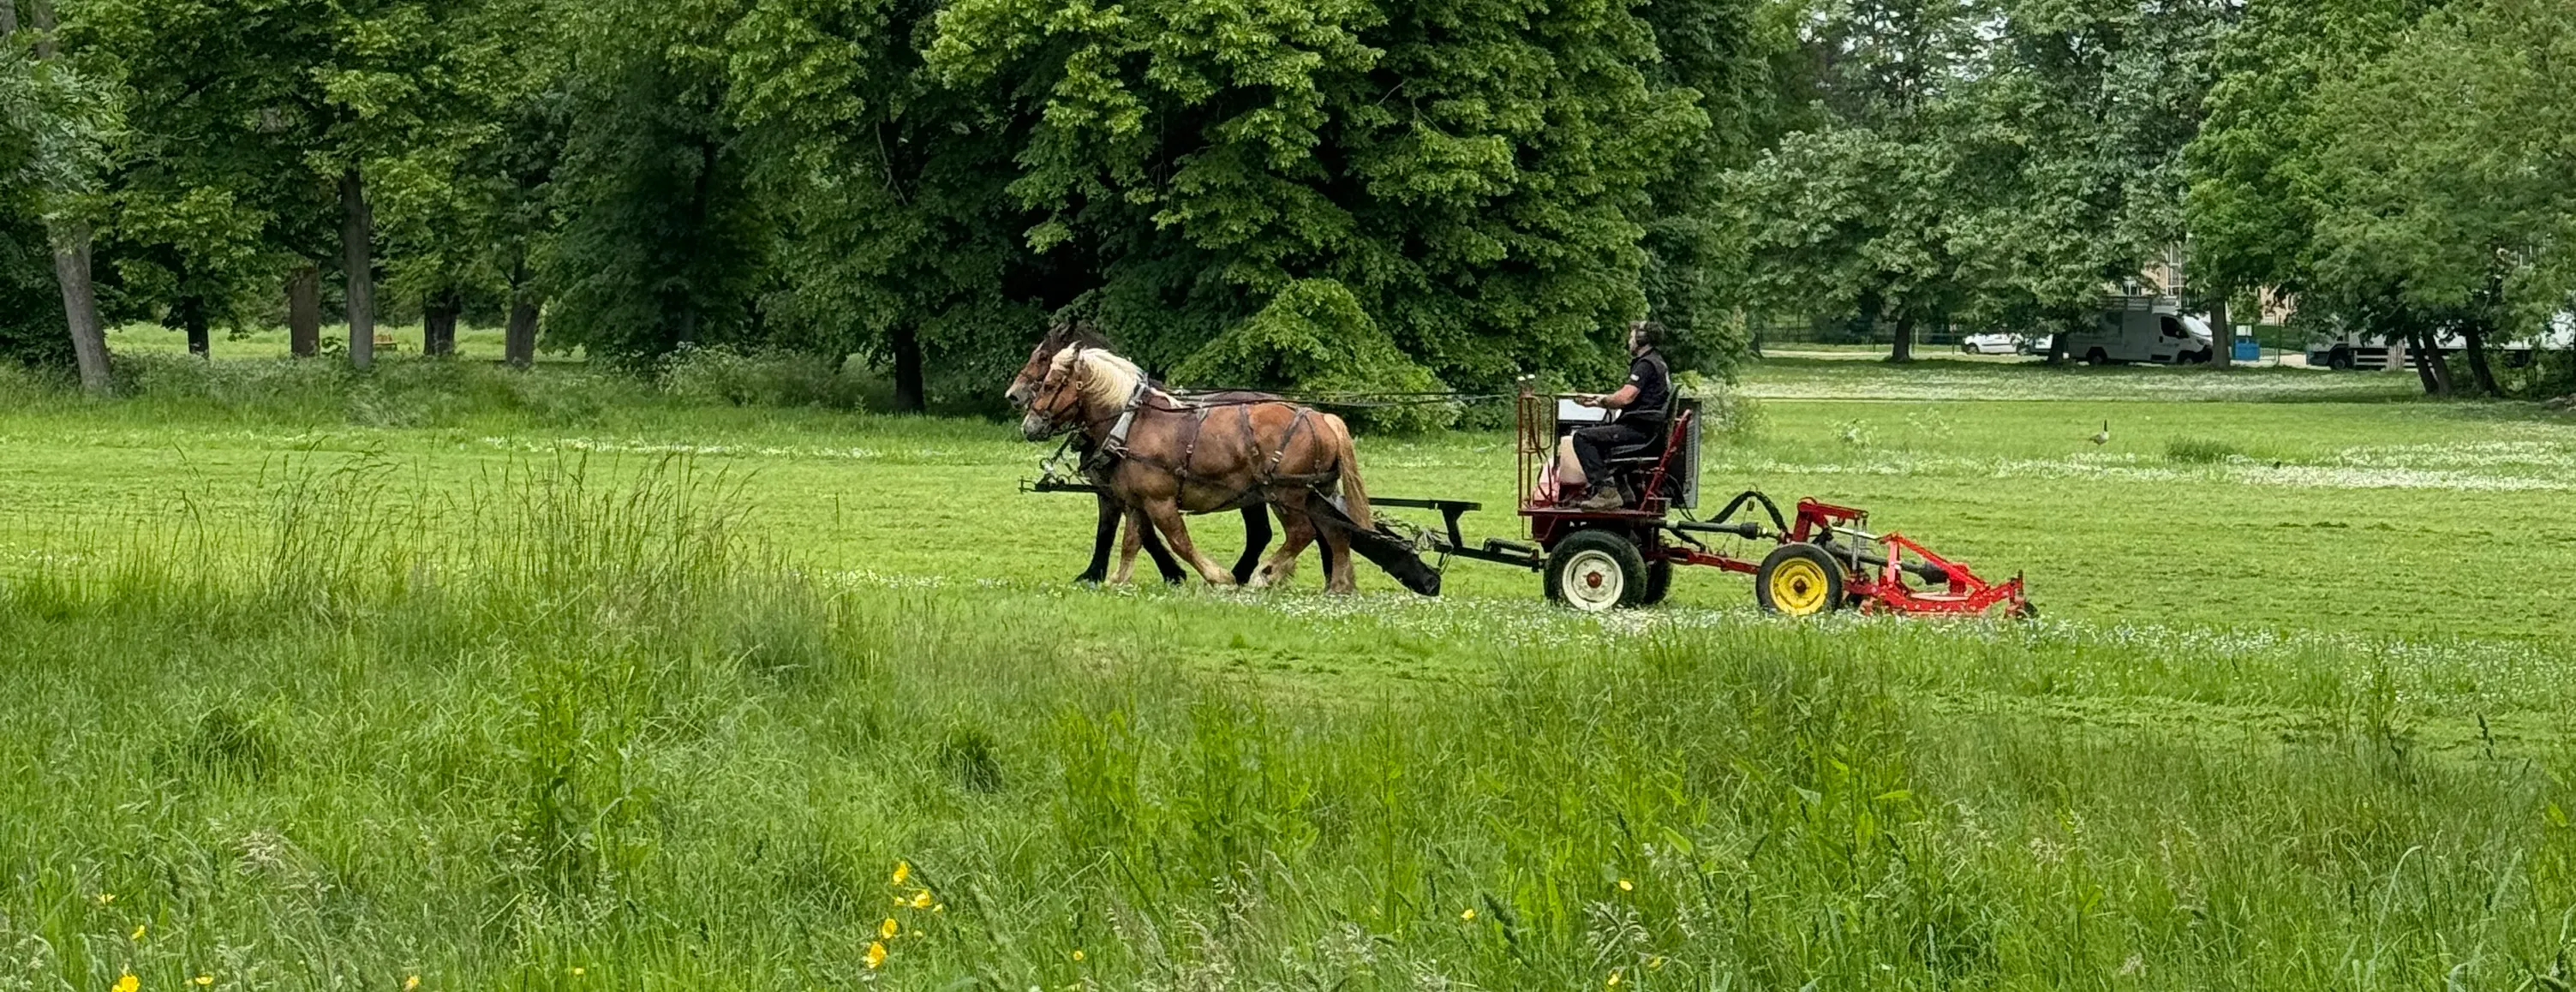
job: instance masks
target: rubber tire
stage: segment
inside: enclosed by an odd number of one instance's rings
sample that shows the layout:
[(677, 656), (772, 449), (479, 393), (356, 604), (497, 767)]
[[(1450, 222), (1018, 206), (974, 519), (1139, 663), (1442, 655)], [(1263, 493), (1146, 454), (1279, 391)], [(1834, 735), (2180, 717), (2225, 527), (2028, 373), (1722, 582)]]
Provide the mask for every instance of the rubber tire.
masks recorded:
[(1665, 600), (1669, 594), (1674, 565), (1668, 560), (1659, 560), (1647, 563), (1642, 591), (1638, 598), (1637, 606), (1653, 606)]
[(2085, 364), (2098, 367), (2109, 364), (2106, 350), (2099, 348), (2094, 348), (2089, 350), (2084, 359)]
[[(1847, 605), (1846, 578), (1842, 563), (1823, 549), (1809, 543), (1784, 543), (1769, 554), (1757, 569), (1754, 581), (1757, 602), (1765, 612), (1788, 615), (1811, 615), (1832, 612)], [(1775, 573), (1793, 561), (1811, 562), (1822, 570), (1826, 584), (1820, 607), (1807, 614), (1790, 614), (1774, 600), (1771, 589)]]
[(2352, 353), (2345, 349), (2334, 349), (2328, 354), (2327, 369), (2334, 371), (2344, 371), (2353, 369), (2355, 365)]
[[(1646, 587), (1646, 565), (1636, 545), (1626, 537), (1608, 530), (1585, 529), (1567, 536), (1550, 550), (1543, 573), (1545, 598), (1585, 612), (1605, 612), (1612, 609), (1632, 608), (1639, 604)], [(1607, 556), (1621, 584), (1617, 598), (1604, 606), (1568, 598), (1564, 585), (1568, 573), (1578, 558), (1596, 553)]]

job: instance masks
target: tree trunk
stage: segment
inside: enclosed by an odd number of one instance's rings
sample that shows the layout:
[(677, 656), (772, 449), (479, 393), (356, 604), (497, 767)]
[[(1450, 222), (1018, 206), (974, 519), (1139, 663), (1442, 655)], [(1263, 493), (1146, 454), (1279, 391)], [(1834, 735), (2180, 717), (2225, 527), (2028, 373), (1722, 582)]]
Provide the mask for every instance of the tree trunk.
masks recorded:
[(350, 359), (354, 367), (364, 370), (372, 366), (375, 339), (374, 286), (372, 275), (372, 215), (366, 197), (363, 179), (354, 167), (344, 173), (339, 183), (344, 212), (343, 245), (348, 286), (347, 301)]
[(1913, 344), (1915, 317), (1910, 307), (1904, 307), (1899, 310), (1897, 321), (1894, 331), (1893, 349), (1888, 361), (1894, 363), (1910, 363), (1913, 359)]
[(435, 357), (453, 356), (455, 350), (456, 328), (462, 305), (452, 291), (442, 291), (432, 296), (424, 310), (423, 355)]
[(2471, 322), (2464, 326), (2462, 331), (2469, 365), (2473, 375), (2475, 389), (2479, 395), (2490, 397), (2501, 397), (2503, 393), (2492, 371), (2484, 346), (2485, 328), (2481, 322)]
[(2210, 365), (2217, 368), (2232, 367), (2235, 336), (2233, 330), (2226, 296), (2222, 293), (2213, 300), (2210, 310), (2210, 317), (2212, 328), (2212, 353)]
[(307, 261), (298, 265), (290, 274), (287, 289), (289, 306), (290, 352), (294, 357), (307, 358), (318, 356), (321, 324), (320, 273), (317, 264)]
[(2415, 351), (2415, 363), (2427, 395), (2436, 396), (2449, 396), (2452, 390), (2447, 367), (2433, 346), (2434, 342), (2430, 334), (2422, 331), (2409, 332), (2405, 340)]
[(514, 293), (505, 336), (505, 361), (511, 366), (524, 369), (531, 366), (535, 356), (540, 314), (538, 302), (525, 292)]
[(18, 28), (18, 18), (14, 0), (0, 0), (0, 39), (5, 39), (15, 34)]
[(180, 299), (177, 305), (178, 314), (186, 334), (190, 353), (198, 358), (210, 358), (211, 348), (210, 323), (203, 301), (199, 297), (188, 296)]
[(891, 342), (895, 393), (894, 404), (896, 411), (902, 413), (920, 413), (926, 410), (922, 353), (915, 331), (910, 327), (899, 327), (893, 331)]
[(95, 395), (107, 394), (112, 385), (108, 354), (97, 307), (92, 277), (91, 228), (84, 222), (69, 221), (54, 225), (56, 270), (62, 293), (68, 329), (73, 342), (77, 365), (84, 390)]

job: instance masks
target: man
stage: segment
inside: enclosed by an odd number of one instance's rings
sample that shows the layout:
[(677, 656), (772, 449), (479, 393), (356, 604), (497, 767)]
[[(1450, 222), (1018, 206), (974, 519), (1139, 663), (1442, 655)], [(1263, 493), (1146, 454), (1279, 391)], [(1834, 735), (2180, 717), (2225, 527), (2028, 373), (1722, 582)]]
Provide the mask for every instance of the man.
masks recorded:
[(1628, 343), (1632, 361), (1627, 383), (1611, 394), (1575, 397), (1576, 403), (1619, 412), (1612, 423), (1578, 429), (1568, 439), (1583, 480), (1589, 485), (1589, 494), (1575, 508), (1596, 512), (1622, 509), (1627, 503), (1606, 463), (1606, 451), (1661, 439), (1666, 429), (1665, 412), (1672, 394), (1668, 366), (1658, 351), (1666, 330), (1658, 323), (1639, 321), (1631, 324)]

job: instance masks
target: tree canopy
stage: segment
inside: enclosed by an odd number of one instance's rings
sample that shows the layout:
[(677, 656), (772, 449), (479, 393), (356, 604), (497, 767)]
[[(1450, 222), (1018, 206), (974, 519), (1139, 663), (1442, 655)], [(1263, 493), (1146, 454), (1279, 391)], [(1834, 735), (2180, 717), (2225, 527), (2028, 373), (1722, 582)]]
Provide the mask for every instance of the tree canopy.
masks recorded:
[(50, 18), (0, 51), (0, 287), (16, 304), (0, 339), (26, 361), (62, 361), (61, 312), (45, 305), (68, 239), (95, 236), (97, 297), (112, 319), (156, 321), (190, 335), (286, 319), (303, 355), (326, 307), (350, 321), (349, 356), (364, 361), (377, 311), (426, 324), (429, 351), (445, 350), (459, 321), (507, 321), (513, 362), (543, 346), (637, 367), (688, 348), (786, 349), (871, 362), (893, 378), (899, 407), (984, 396), (1050, 321), (1088, 320), (1154, 370), (1192, 385), (1377, 391), (1494, 390), (1530, 372), (1587, 382), (1616, 376), (1623, 325), (1649, 315), (1672, 327), (1677, 365), (1723, 373), (1759, 318), (1846, 321), (1905, 347), (1925, 328), (2046, 330), (2089, 319), (2105, 293), (2165, 258), (2183, 258), (2204, 296), (2267, 290), (2294, 297), (2311, 325), (2488, 339), (2528, 334), (2570, 308), (2569, 10), (2545, 0), (1297, 0), (61, 0), (12, 0)]

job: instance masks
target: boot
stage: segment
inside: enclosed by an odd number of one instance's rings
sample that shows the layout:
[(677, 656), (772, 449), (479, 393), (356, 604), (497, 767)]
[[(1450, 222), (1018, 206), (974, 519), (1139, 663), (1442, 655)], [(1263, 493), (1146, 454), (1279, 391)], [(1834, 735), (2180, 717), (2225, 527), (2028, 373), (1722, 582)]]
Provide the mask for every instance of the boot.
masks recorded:
[(1576, 509), (1591, 512), (1605, 512), (1623, 509), (1626, 504), (1614, 482), (1613, 483), (1594, 486), (1588, 498), (1574, 505)]

